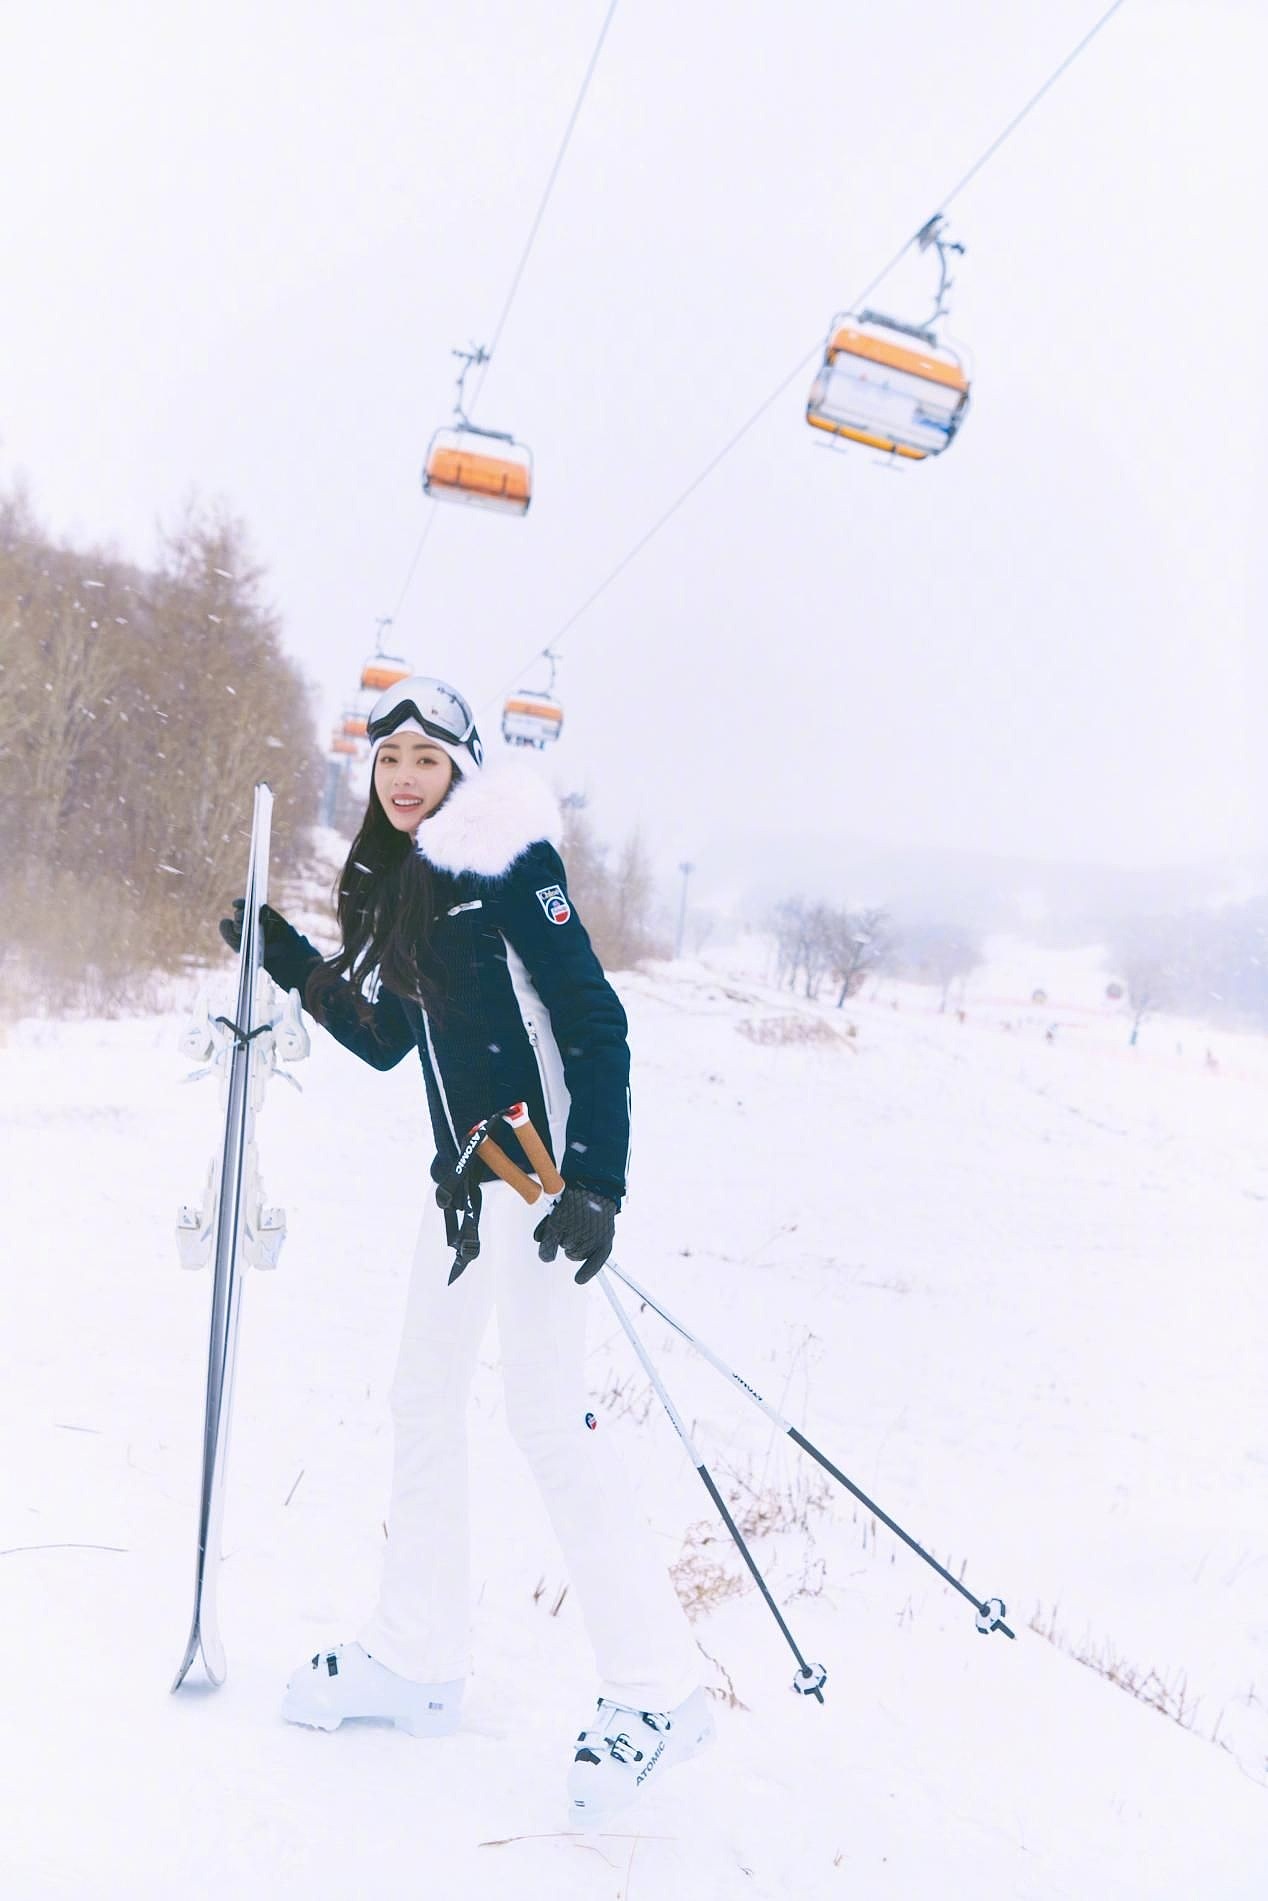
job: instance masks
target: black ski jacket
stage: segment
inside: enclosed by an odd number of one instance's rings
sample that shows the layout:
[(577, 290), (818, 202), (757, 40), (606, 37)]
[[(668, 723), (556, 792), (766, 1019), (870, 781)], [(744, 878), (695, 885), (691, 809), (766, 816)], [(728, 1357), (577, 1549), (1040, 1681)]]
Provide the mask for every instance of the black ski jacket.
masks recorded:
[[(568, 897), (565, 869), (556, 847), (560, 815), (544, 781), (516, 763), (472, 774), (457, 784), (440, 810), (420, 826), (415, 845), (433, 870), (437, 914), (429, 955), (441, 1004), (432, 1011), (379, 985), (368, 1023), (348, 998), (346, 1010), (337, 998), (321, 1021), (342, 1044), (371, 1065), (386, 1071), (416, 1047), (421, 1058), (437, 1152), (435, 1177), (453, 1163), (470, 1129), (489, 1115), (524, 1100), (566, 1181), (592, 1187), (619, 1202), (625, 1193), (629, 1138), (629, 1060), (626, 1017)], [(290, 926), (266, 960), (270, 976), (285, 988), (303, 989), (321, 953)], [(508, 1129), (496, 1137), (509, 1158), (530, 1173), (532, 1168)]]

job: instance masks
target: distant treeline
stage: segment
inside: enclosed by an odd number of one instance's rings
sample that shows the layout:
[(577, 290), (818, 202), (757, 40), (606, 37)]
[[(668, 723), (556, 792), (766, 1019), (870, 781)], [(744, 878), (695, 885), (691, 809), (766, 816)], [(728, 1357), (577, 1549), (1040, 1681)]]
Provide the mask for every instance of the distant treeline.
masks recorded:
[(598, 839), (589, 821), (585, 796), (574, 793), (564, 800), (563, 852), (570, 891), (600, 960), (608, 970), (628, 970), (647, 959), (668, 954), (668, 932), (657, 916), (654, 873), (640, 835), (634, 831), (614, 850)]
[(39, 527), (21, 496), (0, 497), (0, 1000), (10, 1007), (107, 1007), (136, 995), (152, 975), (208, 954), (219, 908), (243, 883), (253, 783), (265, 778), (275, 791), (275, 863), (295, 865), (305, 857), (320, 790), (322, 760), (309, 689), (282, 645), (241, 525), (220, 510), (191, 508), (147, 571), (101, 549), (56, 541)]
[[(1104, 942), (1107, 1001), (1120, 985), (1134, 1043), (1145, 1020), (1158, 1013), (1268, 1030), (1268, 895), (1251, 899), (1157, 917), (1099, 922), (1087, 919), (1077, 941), (1100, 938)], [(944, 1011), (985, 959), (980, 931), (967, 923), (895, 916), (881, 909), (854, 909), (796, 898), (782, 901), (770, 915), (778, 981), (814, 999), (830, 984), (839, 1007), (872, 975), (890, 975), (936, 987)]]
[(876, 907), (850, 908), (796, 898), (782, 901), (769, 919), (775, 944), (777, 981), (813, 999), (819, 996), (825, 981), (834, 987), (838, 1009), (863, 986), (869, 976), (882, 973), (933, 984), (939, 989), (941, 1010), (982, 960), (982, 946), (976, 933), (958, 924), (897, 921), (888, 911)]
[(1268, 895), (1170, 917), (1144, 919), (1118, 928), (1113, 954), (1138, 1021), (1155, 1010), (1268, 1030)]

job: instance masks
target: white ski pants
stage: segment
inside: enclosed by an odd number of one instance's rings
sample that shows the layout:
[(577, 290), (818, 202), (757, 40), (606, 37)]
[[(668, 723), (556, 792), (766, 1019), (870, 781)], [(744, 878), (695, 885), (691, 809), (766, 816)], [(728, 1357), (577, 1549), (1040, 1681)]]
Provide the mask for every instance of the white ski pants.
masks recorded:
[(531, 1208), (500, 1182), (484, 1189), (480, 1255), (452, 1286), (447, 1283), (452, 1257), (438, 1210), (425, 1213), (417, 1245), (391, 1405), (395, 1436), (388, 1540), (378, 1605), (360, 1643), (390, 1669), (417, 1681), (448, 1682), (468, 1675), (470, 1611), (467, 1424), (468, 1395), (491, 1309), (496, 1299), (508, 1426), (532, 1470), (551, 1520), (596, 1658), (602, 1696), (637, 1709), (673, 1709), (699, 1682), (698, 1652), (668, 1576), (606, 1434), (585, 1425), (589, 1403), (584, 1380), (586, 1318), (598, 1291), (574, 1284), (575, 1267), (560, 1255), (552, 1265), (541, 1262), (531, 1233), (548, 1203)]

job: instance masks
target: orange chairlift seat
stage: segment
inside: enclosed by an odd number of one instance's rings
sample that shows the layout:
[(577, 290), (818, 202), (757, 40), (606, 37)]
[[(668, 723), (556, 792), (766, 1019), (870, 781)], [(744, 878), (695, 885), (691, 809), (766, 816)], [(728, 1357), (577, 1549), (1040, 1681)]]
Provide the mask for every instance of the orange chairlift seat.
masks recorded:
[(342, 735), (350, 738), (364, 740), (367, 735), (367, 716), (350, 710), (343, 715), (342, 724)]
[(353, 738), (346, 735), (341, 730), (336, 730), (332, 735), (330, 746), (331, 753), (336, 756), (357, 757), (359, 750), (358, 742)]
[[(467, 422), (437, 430), (430, 445), (422, 479), (424, 492), (435, 499), (459, 501), (519, 515), (526, 514), (532, 499), (532, 453), (507, 434), (479, 429)], [(479, 445), (489, 441), (499, 445), (496, 453)]]
[(360, 682), (362, 690), (382, 693), (400, 681), (409, 677), (412, 671), (410, 664), (403, 657), (377, 652), (364, 661)]
[(563, 707), (549, 694), (525, 690), (510, 696), (504, 704), (502, 716), (502, 735), (507, 744), (517, 746), (531, 746), (543, 749), (560, 737), (563, 720)]
[(524, 688), (508, 697), (503, 706), (501, 730), (504, 741), (511, 746), (527, 746), (543, 749), (560, 738), (563, 721), (563, 708), (554, 695), (557, 655), (548, 647), (540, 657), (549, 665), (549, 676), (544, 690)]
[(481, 345), (473, 350), (452, 352), (463, 362), (458, 378), (453, 422), (436, 430), (429, 445), (422, 475), (423, 491), (433, 499), (463, 502), (507, 513), (524, 515), (531, 504), (533, 485), (532, 452), (508, 433), (484, 428), (471, 422), (465, 411), (464, 382), (472, 367), (489, 362), (489, 354)]
[(917, 462), (948, 448), (968, 412), (970, 381), (958, 353), (940, 343), (934, 325), (945, 312), (945, 299), (950, 286), (946, 253), (964, 249), (943, 236), (944, 219), (934, 218), (916, 236), (921, 249), (937, 248), (941, 277), (934, 311), (925, 325), (913, 325), (868, 309), (835, 317), (828, 336), (822, 365), (809, 392), (805, 416), (811, 427)]

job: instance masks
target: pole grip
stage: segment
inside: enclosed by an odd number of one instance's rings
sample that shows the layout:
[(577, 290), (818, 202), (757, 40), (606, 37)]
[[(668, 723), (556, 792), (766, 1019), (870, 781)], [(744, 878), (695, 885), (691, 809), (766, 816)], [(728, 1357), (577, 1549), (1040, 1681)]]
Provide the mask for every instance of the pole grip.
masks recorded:
[(518, 1103), (504, 1113), (504, 1119), (515, 1133), (523, 1151), (548, 1194), (557, 1195), (563, 1192), (565, 1183), (542, 1138), (536, 1129), (524, 1103)]
[(513, 1164), (491, 1137), (486, 1137), (479, 1145), (477, 1153), (494, 1174), (506, 1182), (531, 1206), (538, 1200), (542, 1192), (541, 1186)]

